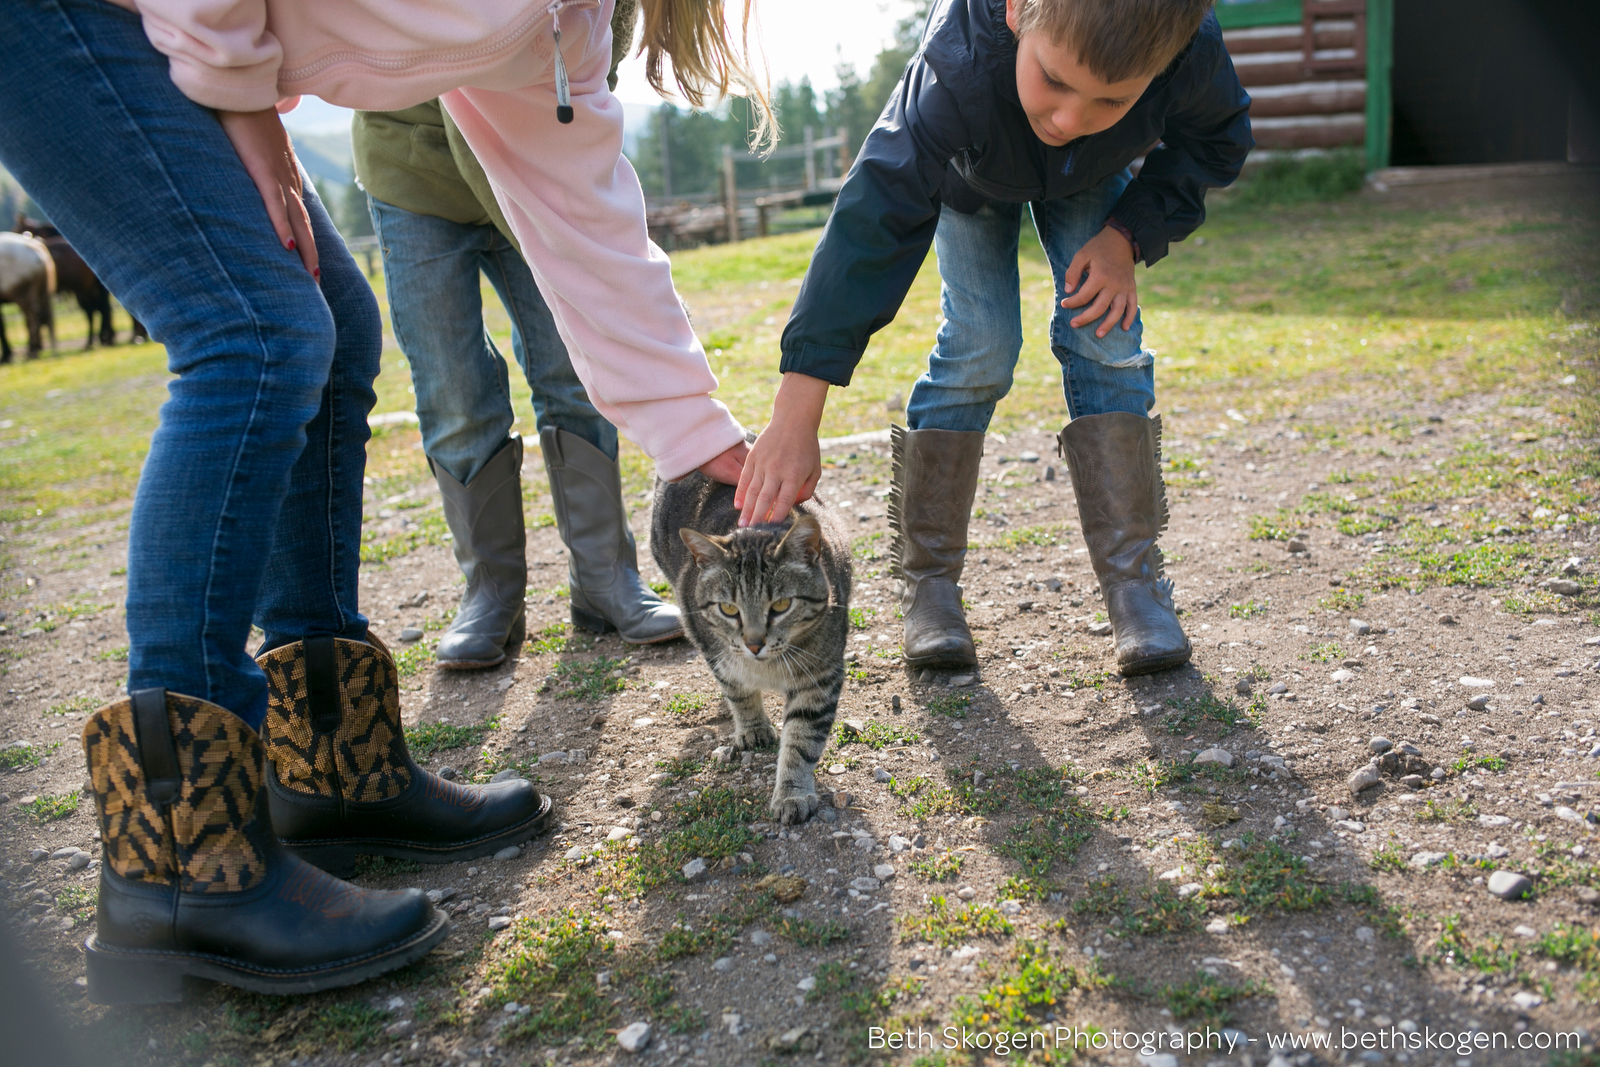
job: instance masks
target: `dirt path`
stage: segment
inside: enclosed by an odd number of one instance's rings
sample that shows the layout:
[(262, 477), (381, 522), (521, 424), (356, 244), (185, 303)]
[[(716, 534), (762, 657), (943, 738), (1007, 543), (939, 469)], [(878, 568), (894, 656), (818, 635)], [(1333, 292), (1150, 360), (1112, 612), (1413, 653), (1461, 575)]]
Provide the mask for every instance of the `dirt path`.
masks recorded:
[[(126, 657), (119, 530), (74, 529), (68, 549), (14, 543), (1, 638), (0, 896), (45, 987), (111, 1064), (487, 1064), (562, 1063), (972, 1062), (945, 1035), (1078, 1027), (1150, 1036), (1130, 1047), (1079, 1053), (1091, 1064), (1276, 1064), (1270, 1035), (1390, 1035), (1352, 1049), (1285, 1054), (1285, 1063), (1549, 1064), (1549, 1050), (1395, 1049), (1395, 1036), (1473, 1030), (1510, 1043), (1595, 1027), (1599, 993), (1600, 611), (1595, 448), (1564, 412), (1577, 379), (1489, 394), (1320, 380), (1270, 417), (1213, 409), (1205, 394), (1168, 408), (1169, 569), (1196, 653), (1190, 668), (1138, 680), (1116, 677), (1070, 488), (1047, 429), (989, 439), (964, 590), (984, 662), (975, 677), (909, 676), (899, 665), (895, 591), (884, 570), (887, 445), (833, 448), (821, 491), (856, 527), (858, 624), (839, 737), (824, 761), (834, 806), (794, 832), (770, 824), (764, 810), (774, 753), (721, 765), (710, 758), (730, 728), (709, 673), (684, 643), (640, 651), (565, 628), (565, 559), (552, 527), (530, 530), (532, 639), (515, 662), (474, 675), (433, 670), (427, 650), (462, 585), (446, 547), (431, 544), (363, 568), (363, 604), (405, 670), (404, 713), (416, 751), (468, 778), (523, 772), (556, 797), (561, 827), (513, 859), (423, 869), (373, 865), (364, 883), (427, 887), (456, 918), (452, 937), (422, 965), (336, 995), (277, 1001), (206, 987), (175, 1008), (101, 1009), (84, 1000), (81, 943), (90, 925), (99, 851), (76, 738), (85, 714), (118, 691)], [(371, 527), (390, 538), (437, 512), (425, 488), (370, 504)], [(1247, 1044), (1166, 1058), (1170, 1029), (1205, 1034), (1207, 1025)], [(919, 1052), (870, 1049), (873, 1027), (929, 1034)], [(1497, 870), (1530, 876), (1527, 900), (1492, 895)], [(1352, 794), (1347, 780), (1387, 745), (1379, 784)], [(614, 1033), (641, 1020), (653, 1028), (643, 1053), (622, 1052)], [(1593, 355), (1594, 333), (1580, 324), (1562, 344)]]

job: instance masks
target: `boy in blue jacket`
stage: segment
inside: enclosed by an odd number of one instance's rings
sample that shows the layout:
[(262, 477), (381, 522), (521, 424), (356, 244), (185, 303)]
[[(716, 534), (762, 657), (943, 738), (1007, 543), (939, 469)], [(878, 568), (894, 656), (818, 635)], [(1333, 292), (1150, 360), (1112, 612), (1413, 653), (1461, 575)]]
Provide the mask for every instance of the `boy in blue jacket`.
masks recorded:
[[(1143, 345), (1133, 267), (1153, 264), (1204, 221), (1204, 190), (1233, 182), (1251, 146), (1248, 105), (1207, 0), (936, 0), (917, 53), (847, 177), (782, 336), (781, 383), (771, 421), (746, 460), (737, 498), (744, 523), (778, 518), (811, 493), (821, 472), (817, 433), (829, 385), (847, 386), (871, 335), (893, 319), (932, 242), (939, 258), (942, 317), (927, 370), (913, 386), (904, 428), (893, 430), (895, 482), (890, 504), (904, 620), (904, 656), (911, 667), (957, 668), (977, 664), (959, 585), (983, 441), (996, 402), (1009, 391), (1022, 343), (1018, 262), (1022, 205), (1028, 204), (1060, 298), (1049, 330), (1071, 420), (1058, 437), (1073, 481), (1084, 535), (1114, 631), (1120, 671), (1147, 674), (1188, 662), (1192, 649), (1177, 619), (1156, 542), (1166, 522), (1151, 354)], [(1128, 168), (1142, 154), (1146, 159), (1136, 180)]]

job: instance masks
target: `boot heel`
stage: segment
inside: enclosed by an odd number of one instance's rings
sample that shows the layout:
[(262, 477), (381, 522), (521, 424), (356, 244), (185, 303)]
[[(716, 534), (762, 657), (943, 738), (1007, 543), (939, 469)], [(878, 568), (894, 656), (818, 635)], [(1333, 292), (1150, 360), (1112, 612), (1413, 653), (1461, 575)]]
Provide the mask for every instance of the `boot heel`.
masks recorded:
[(108, 953), (96, 947), (91, 938), (85, 947), (87, 974), (87, 992), (91, 1002), (104, 1005), (130, 1005), (179, 1002), (183, 1000), (184, 963), (175, 960), (158, 958), (146, 958)]
[(527, 638), (526, 616), (525, 611), (517, 616), (507, 637), (506, 645), (511, 646), (523, 644)]
[(571, 620), (573, 625), (590, 632), (601, 634), (613, 632), (616, 628), (602, 616), (583, 610), (573, 605), (571, 609)]

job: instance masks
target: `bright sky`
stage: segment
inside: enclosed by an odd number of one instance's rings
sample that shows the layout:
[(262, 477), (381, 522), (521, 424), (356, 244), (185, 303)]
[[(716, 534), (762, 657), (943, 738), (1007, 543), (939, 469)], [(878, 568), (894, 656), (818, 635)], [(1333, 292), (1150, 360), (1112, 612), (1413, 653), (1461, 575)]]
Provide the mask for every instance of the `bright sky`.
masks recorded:
[[(835, 69), (841, 58), (865, 76), (880, 49), (892, 39), (895, 24), (912, 9), (915, 0), (758, 0), (759, 35), (773, 85), (809, 76), (818, 94), (837, 85)], [(349, 111), (308, 97), (285, 121), (291, 129), (311, 133), (349, 129)], [(626, 104), (653, 107), (661, 102), (645, 79), (643, 59), (629, 57), (619, 69), (618, 97)]]
[[(842, 58), (865, 76), (880, 49), (892, 40), (895, 24), (914, 7), (913, 0), (758, 0), (758, 33), (753, 27), (752, 42), (761, 41), (773, 85), (786, 81), (797, 83), (807, 75), (819, 93), (837, 85), (835, 69)], [(630, 58), (620, 66), (616, 94), (624, 103), (656, 105), (661, 101), (646, 81), (642, 59)]]

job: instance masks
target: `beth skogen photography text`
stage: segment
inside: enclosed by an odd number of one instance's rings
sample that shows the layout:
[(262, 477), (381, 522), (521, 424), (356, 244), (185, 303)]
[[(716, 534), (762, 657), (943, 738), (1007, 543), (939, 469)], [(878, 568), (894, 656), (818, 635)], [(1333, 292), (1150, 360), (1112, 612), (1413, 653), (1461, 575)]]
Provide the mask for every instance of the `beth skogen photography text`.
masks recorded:
[(0, 1061), (68, 1067), (993, 1067), (1600, 1067), (1600, 70), (1600, 9), (1567, 0), (287, 0), (16, 0), (0, 5), (0, 967)]

